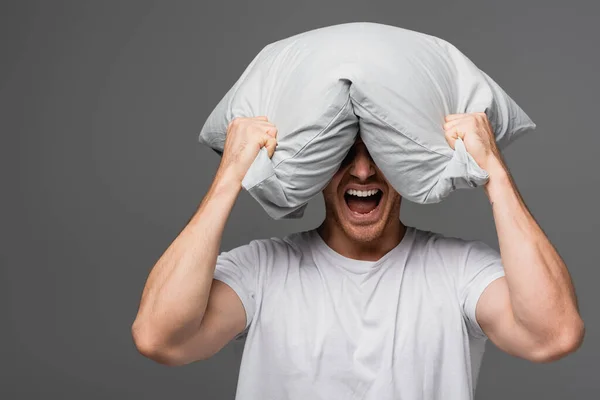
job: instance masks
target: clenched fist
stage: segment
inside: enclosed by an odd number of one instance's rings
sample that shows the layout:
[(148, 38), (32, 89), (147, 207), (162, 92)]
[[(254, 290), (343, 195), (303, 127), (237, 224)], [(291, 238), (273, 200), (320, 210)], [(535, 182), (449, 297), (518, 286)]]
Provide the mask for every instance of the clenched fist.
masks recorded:
[(450, 114), (445, 117), (446, 122), (442, 125), (445, 132), (445, 137), (450, 146), (454, 149), (455, 145), (455, 141), (459, 138), (464, 142), (466, 150), (473, 158), (482, 169), (487, 170), (490, 163), (501, 159), (499, 150), (497, 146), (493, 129), (484, 111), (479, 113)]
[(219, 173), (234, 179), (236, 182), (241, 183), (245, 175), (262, 147), (266, 148), (268, 152), (268, 156), (272, 157), (277, 144), (277, 129), (274, 124), (270, 123), (265, 115), (257, 117), (240, 117), (236, 118), (229, 123), (223, 152), (219, 169)]

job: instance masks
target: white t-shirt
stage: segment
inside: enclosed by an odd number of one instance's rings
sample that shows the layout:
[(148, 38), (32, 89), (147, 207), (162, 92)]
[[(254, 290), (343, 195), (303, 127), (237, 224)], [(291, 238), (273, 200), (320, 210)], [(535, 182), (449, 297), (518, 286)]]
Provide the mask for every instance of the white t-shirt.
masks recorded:
[(239, 296), (245, 308), (247, 319), (246, 329), (236, 339), (246, 338), (241, 362), (236, 396), (236, 400), (338, 400), (436, 399), (453, 400), (472, 399), (487, 338), (476, 321), (475, 310), (478, 299), (487, 285), (504, 274), (499, 253), (481, 241), (469, 241), (408, 227), (400, 244), (377, 261), (363, 261), (346, 258), (328, 247), (316, 230), (295, 233), (286, 237), (257, 240), (219, 255), (214, 277), (230, 286)]

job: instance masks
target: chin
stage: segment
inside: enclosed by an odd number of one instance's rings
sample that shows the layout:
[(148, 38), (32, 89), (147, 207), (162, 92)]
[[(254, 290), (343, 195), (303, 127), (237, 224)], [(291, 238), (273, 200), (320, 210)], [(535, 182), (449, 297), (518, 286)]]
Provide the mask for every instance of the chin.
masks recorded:
[(352, 226), (342, 226), (347, 236), (356, 242), (365, 243), (369, 243), (374, 241), (378, 239), (382, 236), (383, 229), (379, 227), (374, 227), (358, 226), (360, 227)]

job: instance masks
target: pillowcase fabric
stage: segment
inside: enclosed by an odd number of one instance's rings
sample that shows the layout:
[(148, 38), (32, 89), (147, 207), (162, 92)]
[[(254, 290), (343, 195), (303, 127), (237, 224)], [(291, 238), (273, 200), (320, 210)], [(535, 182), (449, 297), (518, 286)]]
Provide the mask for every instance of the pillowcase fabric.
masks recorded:
[(419, 203), (437, 203), (457, 189), (476, 187), (486, 183), (489, 176), (473, 159), (459, 138), (453, 150), (446, 141), (442, 125), (446, 114), (485, 112), (493, 128), (498, 146), (502, 149), (517, 137), (536, 128), (535, 124), (498, 84), (448, 41), (429, 35), (393, 26), (369, 22), (353, 22), (316, 29), (289, 37), (267, 45), (255, 57), (210, 114), (199, 135), (199, 141), (220, 153), (223, 149), (228, 123), (235, 118), (265, 115), (278, 129), (278, 145), (271, 159), (262, 148), (241, 184), (274, 219), (301, 217), (309, 200), (322, 191), (333, 176), (359, 133), (375, 162), (393, 187), (406, 199)]

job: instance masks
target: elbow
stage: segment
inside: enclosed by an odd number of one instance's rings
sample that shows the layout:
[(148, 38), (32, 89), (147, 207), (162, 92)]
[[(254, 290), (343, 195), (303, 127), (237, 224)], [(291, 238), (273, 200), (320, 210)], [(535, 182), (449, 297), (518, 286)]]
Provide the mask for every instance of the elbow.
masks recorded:
[(562, 330), (553, 336), (553, 340), (542, 346), (540, 346), (530, 355), (529, 360), (538, 363), (547, 363), (559, 360), (576, 351), (580, 348), (583, 343), (585, 332), (585, 327), (582, 319), (578, 317), (575, 321), (567, 324), (564, 324)]
[(174, 348), (165, 344), (164, 340), (161, 340), (159, 335), (146, 327), (141, 326), (141, 324), (137, 321), (132, 324), (131, 330), (133, 341), (138, 352), (142, 355), (160, 364), (167, 366), (181, 366), (186, 364), (182, 357), (179, 356)]

